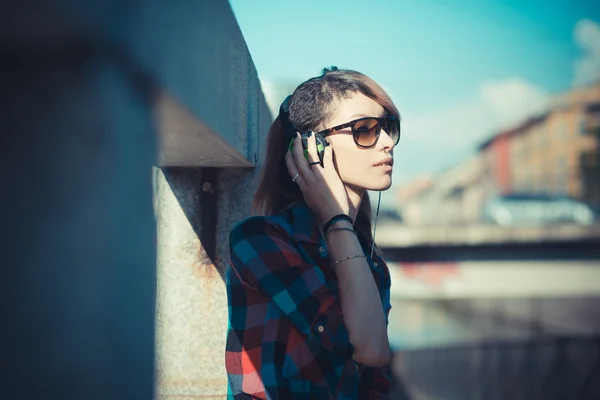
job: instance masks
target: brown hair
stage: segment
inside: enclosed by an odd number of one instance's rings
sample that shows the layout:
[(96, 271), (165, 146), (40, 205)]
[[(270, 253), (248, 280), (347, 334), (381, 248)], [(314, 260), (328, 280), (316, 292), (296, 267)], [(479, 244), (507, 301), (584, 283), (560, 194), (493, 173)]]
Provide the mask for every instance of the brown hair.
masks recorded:
[[(300, 131), (318, 131), (322, 124), (330, 118), (335, 111), (335, 100), (349, 97), (353, 94), (358, 92), (372, 99), (382, 106), (388, 114), (399, 117), (399, 112), (385, 91), (375, 82), (370, 78), (358, 72), (351, 70), (344, 70), (332, 67), (323, 69), (322, 75), (310, 79), (298, 86), (292, 95), (289, 102), (289, 120)], [(291, 136), (285, 132), (279, 115), (274, 121), (268, 133), (267, 140), (267, 152), (258, 188), (253, 200), (253, 210), (254, 214), (271, 215), (277, 213), (293, 204), (303, 200), (302, 193), (298, 186), (291, 181), (284, 158), (287, 151)], [(364, 194), (355, 223), (356, 230), (367, 238), (370, 246), (373, 239), (371, 232), (371, 208), (368, 193)]]

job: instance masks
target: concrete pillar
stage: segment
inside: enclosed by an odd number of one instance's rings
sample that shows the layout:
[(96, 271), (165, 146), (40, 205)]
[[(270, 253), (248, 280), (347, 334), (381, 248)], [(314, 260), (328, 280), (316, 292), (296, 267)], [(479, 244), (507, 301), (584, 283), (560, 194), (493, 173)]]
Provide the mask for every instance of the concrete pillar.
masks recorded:
[(216, 317), (226, 314), (222, 300), (223, 282), (215, 271), (208, 256), (200, 243), (200, 232), (202, 228), (202, 189), (201, 184), (202, 168), (165, 168), (158, 171), (157, 188), (157, 223), (159, 248), (158, 253), (157, 324), (156, 334), (157, 348), (157, 399), (193, 398), (221, 394), (224, 380), (222, 369), (215, 372), (215, 359), (223, 347), (222, 324), (215, 323)]
[[(157, 171), (156, 203), (159, 247), (158, 254), (157, 329), (157, 398), (166, 400), (201, 399), (225, 399), (227, 387), (224, 354), (227, 323), (227, 302), (223, 277), (228, 258), (228, 235), (234, 223), (250, 214), (250, 203), (256, 181), (256, 170), (238, 168), (224, 169), (208, 173), (208, 168), (163, 168)], [(214, 212), (217, 219), (216, 225), (206, 223)], [(202, 237), (214, 237), (214, 244), (201, 242)], [(206, 248), (214, 245), (214, 251)]]
[(151, 167), (156, 157), (155, 134), (146, 87), (140, 86), (133, 68), (117, 55), (91, 42), (66, 40), (39, 46), (26, 47), (13, 37), (15, 46), (1, 47), (2, 62), (0, 77), (0, 181), (2, 185), (0, 200), (0, 241), (2, 248), (0, 288), (0, 398), (12, 399), (104, 400), (109, 399), (147, 400), (153, 398), (155, 290), (155, 225), (152, 207)]

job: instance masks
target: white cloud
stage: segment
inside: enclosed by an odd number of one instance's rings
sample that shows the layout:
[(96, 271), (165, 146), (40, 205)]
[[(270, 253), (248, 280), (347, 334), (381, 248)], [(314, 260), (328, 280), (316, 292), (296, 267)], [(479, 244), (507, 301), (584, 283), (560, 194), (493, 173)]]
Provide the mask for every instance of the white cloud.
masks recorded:
[[(470, 98), (458, 99), (449, 106), (420, 115), (403, 112), (403, 135), (401, 143), (396, 152), (399, 162), (394, 175), (395, 181), (400, 184), (419, 174), (432, 174), (465, 157), (482, 141), (503, 130), (513, 127), (531, 117), (543, 112), (551, 99), (551, 95), (541, 88), (519, 77), (513, 77), (498, 81), (485, 81), (479, 85), (476, 95)], [(574, 43), (582, 49), (583, 55), (574, 62), (573, 85), (587, 85), (600, 81), (600, 24), (583, 18), (574, 25), (573, 35)]]
[(527, 119), (544, 111), (551, 96), (542, 89), (522, 79), (514, 77), (498, 81), (487, 81), (480, 84), (475, 96), (458, 101), (451, 106), (420, 115), (403, 112), (402, 138), (399, 147), (394, 151), (397, 162), (395, 166), (393, 188), (382, 196), (382, 202), (387, 206), (395, 203), (395, 189), (418, 176), (433, 175), (470, 155), (478, 144), (500, 131), (514, 126)]
[[(394, 177), (396, 182), (402, 183), (419, 173), (434, 173), (468, 155), (475, 146), (494, 134), (523, 122), (527, 119), (543, 112), (551, 99), (551, 95), (541, 88), (519, 77), (514, 77), (498, 81), (485, 81), (479, 85), (476, 95), (471, 98), (459, 99), (449, 106), (420, 115), (403, 112), (403, 136), (401, 144), (396, 151), (399, 161)], [(574, 43), (582, 49), (583, 55), (574, 62), (573, 85), (587, 85), (600, 81), (600, 24), (583, 18), (575, 24), (573, 32)]]
[[(388, 207), (395, 203), (394, 189), (418, 175), (426, 174), (431, 175), (467, 156), (477, 144), (502, 129), (508, 128), (543, 110), (549, 95), (538, 87), (519, 78), (510, 78), (499, 81), (486, 81), (479, 86), (475, 96), (458, 101), (451, 106), (420, 115), (403, 111), (402, 139), (394, 154), (398, 161), (395, 167), (393, 188), (382, 195), (382, 204)], [(261, 78), (261, 84), (268, 106), (276, 113), (282, 100), (296, 88), (298, 82), (282, 82), (274, 83)]]
[(573, 35), (575, 42), (582, 50), (584, 54), (574, 62), (574, 72), (573, 85), (578, 86), (585, 85), (600, 81), (600, 25), (591, 20), (583, 19), (576, 23)]
[(511, 78), (497, 82), (484, 82), (480, 88), (480, 94), (489, 115), (491, 125), (500, 129), (504, 129), (513, 126), (534, 115), (542, 113), (546, 107), (549, 99), (549, 94), (542, 89), (526, 81), (519, 78)]
[[(415, 151), (431, 150), (440, 154), (463, 154), (471, 149), (480, 142), (501, 130), (509, 128), (544, 111), (550, 95), (540, 88), (519, 78), (510, 78), (499, 81), (486, 81), (479, 86), (476, 96), (458, 101), (451, 106), (421, 115), (403, 114), (403, 133), (402, 144), (398, 149), (399, 155), (411, 154)], [(453, 159), (443, 156), (428, 162), (434, 169), (438, 169)]]

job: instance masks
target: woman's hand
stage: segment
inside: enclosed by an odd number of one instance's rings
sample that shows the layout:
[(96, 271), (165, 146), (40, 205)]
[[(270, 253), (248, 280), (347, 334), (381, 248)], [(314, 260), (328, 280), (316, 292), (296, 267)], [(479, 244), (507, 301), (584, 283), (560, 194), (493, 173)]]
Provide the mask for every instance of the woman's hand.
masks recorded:
[[(345, 187), (339, 176), (332, 159), (332, 146), (326, 146), (324, 154), (323, 167), (319, 163), (315, 136), (313, 133), (308, 139), (308, 162), (304, 156), (300, 133), (294, 138), (293, 153), (289, 150), (285, 156), (287, 167), (291, 177), (298, 175), (295, 182), (299, 187), (307, 204), (317, 216), (321, 224), (325, 223), (332, 217), (338, 214), (349, 214), (349, 202)], [(316, 163), (309, 166), (309, 162)]]

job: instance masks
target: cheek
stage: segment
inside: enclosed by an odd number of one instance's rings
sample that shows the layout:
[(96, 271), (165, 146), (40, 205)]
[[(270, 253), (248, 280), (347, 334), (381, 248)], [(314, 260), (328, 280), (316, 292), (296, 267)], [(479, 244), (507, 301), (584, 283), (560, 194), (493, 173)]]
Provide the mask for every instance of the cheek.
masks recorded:
[(336, 166), (341, 178), (345, 180), (354, 178), (355, 179), (365, 174), (367, 164), (364, 155), (354, 151), (349, 151), (343, 152), (339, 151), (336, 155), (335, 160)]

